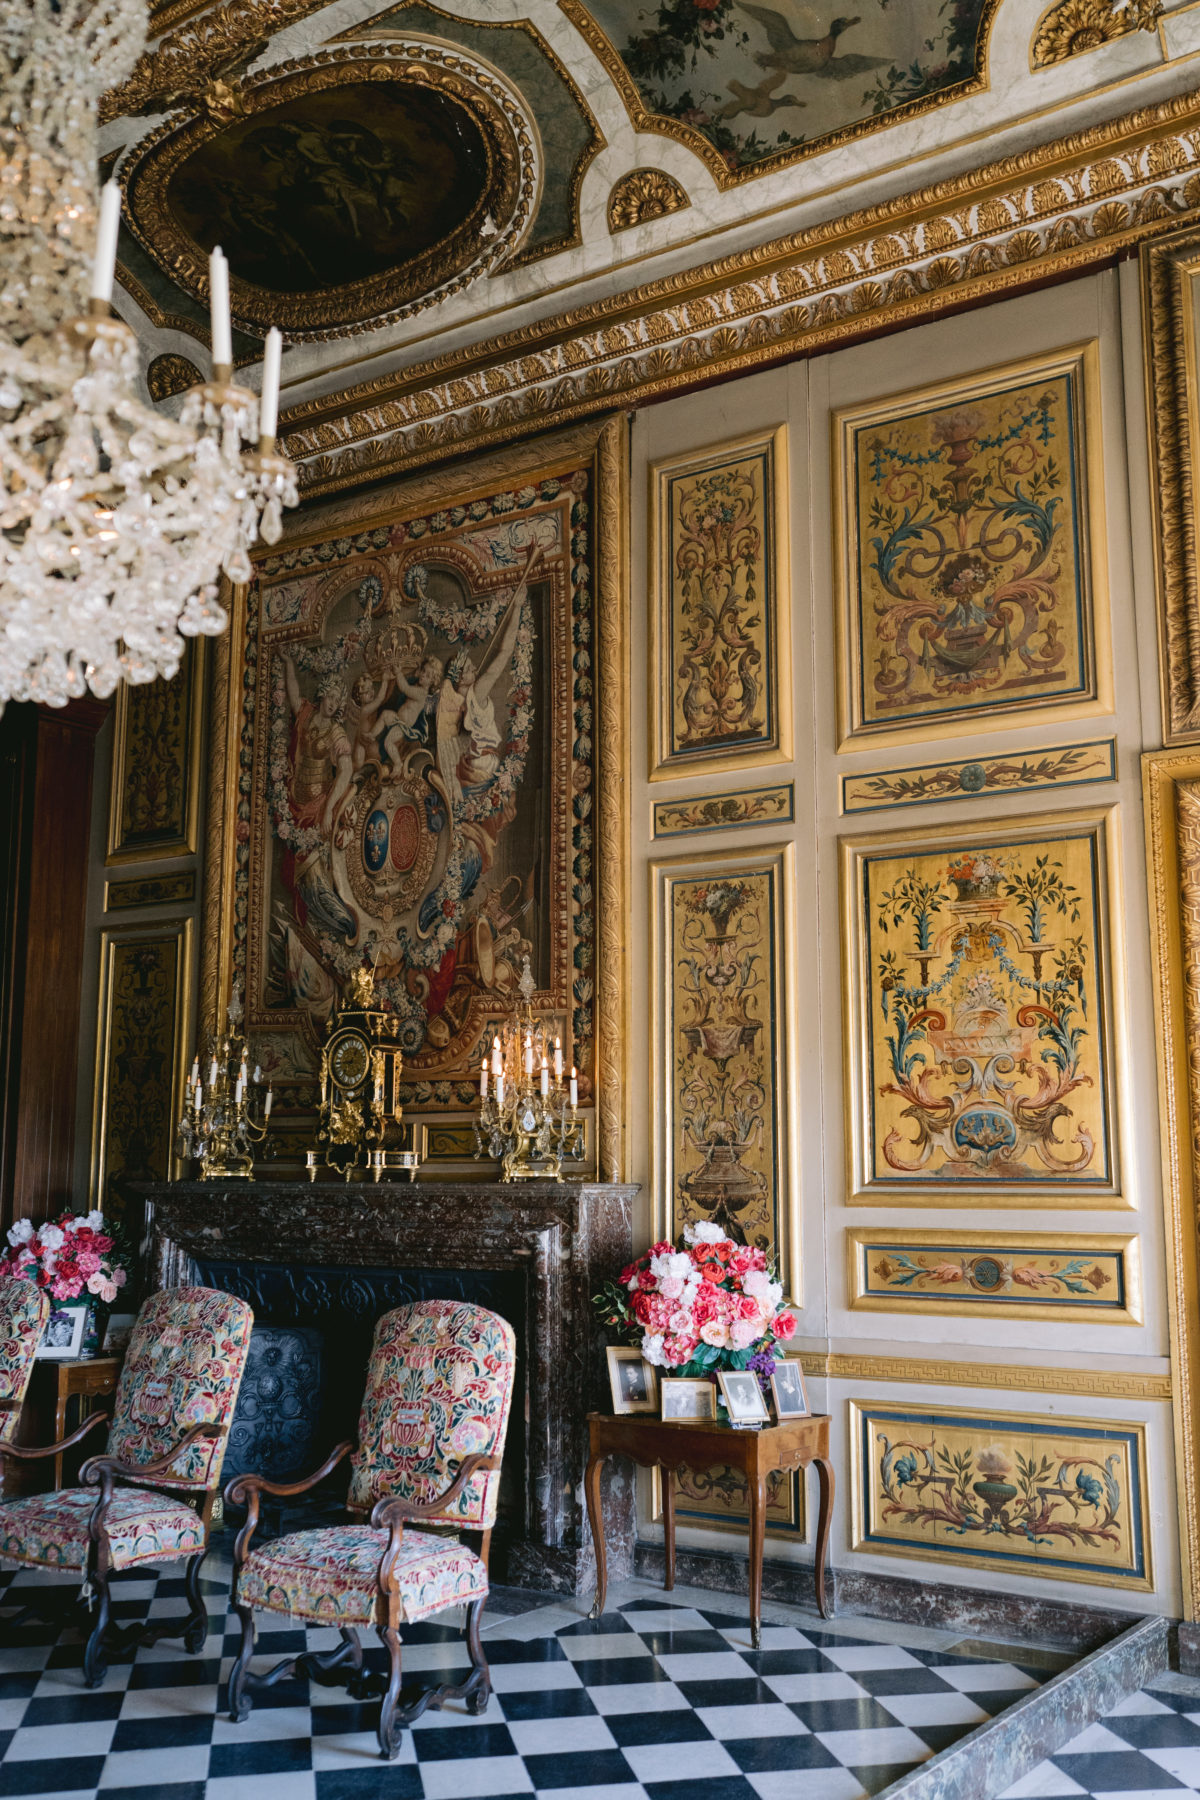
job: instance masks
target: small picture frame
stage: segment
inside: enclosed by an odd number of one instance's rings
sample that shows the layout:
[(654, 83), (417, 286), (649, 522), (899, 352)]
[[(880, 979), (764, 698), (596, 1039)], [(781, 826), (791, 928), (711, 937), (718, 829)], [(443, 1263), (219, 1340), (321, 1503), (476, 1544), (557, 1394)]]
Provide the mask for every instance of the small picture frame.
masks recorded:
[(664, 1377), (661, 1382), (661, 1416), (664, 1420), (693, 1421), (716, 1420), (716, 1393), (710, 1380), (678, 1377)]
[(35, 1356), (38, 1360), (68, 1360), (80, 1357), (89, 1309), (85, 1306), (53, 1306)]
[(781, 1421), (809, 1416), (811, 1411), (803, 1371), (797, 1358), (788, 1358), (777, 1363), (770, 1379), (774, 1407), (777, 1419)]
[(114, 1312), (109, 1315), (103, 1350), (104, 1356), (123, 1356), (127, 1348), (136, 1324), (137, 1314), (132, 1312), (122, 1313)]
[(615, 1414), (652, 1413), (658, 1411), (657, 1377), (653, 1366), (645, 1361), (636, 1347), (610, 1347), (606, 1350), (613, 1407)]
[(722, 1371), (717, 1374), (721, 1390), (728, 1412), (731, 1424), (737, 1426), (752, 1426), (769, 1423), (769, 1415), (757, 1375), (749, 1371)]

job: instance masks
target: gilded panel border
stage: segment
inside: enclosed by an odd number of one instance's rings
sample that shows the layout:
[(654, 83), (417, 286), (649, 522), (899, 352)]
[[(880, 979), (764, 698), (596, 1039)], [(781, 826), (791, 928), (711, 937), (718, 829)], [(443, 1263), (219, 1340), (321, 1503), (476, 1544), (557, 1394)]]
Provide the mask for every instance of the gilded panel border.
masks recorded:
[(745, 827), (794, 822), (794, 783), (786, 783), (715, 794), (707, 793), (652, 803), (652, 834), (655, 839), (697, 835)]
[[(198, 843), (206, 640), (197, 637), (187, 646), (181, 669), (169, 684), (159, 681), (136, 687), (121, 682), (115, 695), (106, 865), (111, 866), (196, 854)], [(135, 770), (143, 789), (142, 810), (166, 809), (165, 823), (139, 825), (130, 817), (131, 785)]]
[[(115, 1172), (157, 1179), (177, 1179), (181, 1166), (174, 1148), (176, 1123), (181, 1113), (185, 1063), (192, 1037), (192, 919), (188, 916), (150, 924), (105, 927), (100, 934), (100, 984), (96, 1041), (89, 1193), (92, 1207), (105, 1206), (109, 1179)], [(142, 968), (118, 968), (145, 951)], [(165, 948), (174, 952), (170, 969), (158, 961)], [(128, 975), (140, 976), (144, 992), (129, 984)], [(158, 1130), (158, 1143), (146, 1144), (145, 1133)]]
[(1200, 747), (1149, 754), (1142, 760), (1157, 1050), (1168, 1310), (1174, 1393), (1175, 1461), (1185, 1619), (1196, 1620), (1200, 1606), (1200, 1312), (1198, 1274), (1197, 1207), (1200, 1202)]
[[(736, 1212), (747, 1199), (761, 1210), (763, 1183), (774, 1219), (768, 1254), (776, 1257), (786, 1294), (800, 1294), (798, 1169), (794, 1083), (797, 1069), (794, 916), (794, 844), (757, 850), (711, 852), (654, 861), (649, 865), (651, 917), (650, 1112), (655, 1124), (653, 1207), (658, 1236), (678, 1236), (677, 1188), (686, 1177), (678, 1165), (677, 1144), (687, 1142), (700, 1157), (686, 1173), (717, 1177), (716, 1152), (729, 1177), (720, 1194), (720, 1206)], [(724, 914), (708, 919), (715, 929), (680, 958), (675, 955), (674, 889), (696, 883), (729, 890), (764, 877), (770, 895), (767, 918), (758, 917), (756, 944), (737, 947)], [(682, 1114), (676, 1067), (677, 1043), (687, 1040), (696, 1064), (688, 1116)], [(754, 1094), (754, 1060), (771, 1074), (771, 1093), (764, 1097)], [(745, 975), (759, 966), (759, 990), (748, 999)], [(685, 1016), (680, 1007), (681, 994), (691, 998)], [(744, 1076), (745, 1092), (739, 1097), (733, 1090)], [(752, 1170), (743, 1169), (743, 1157), (752, 1153)], [(749, 949), (758, 949), (757, 963), (750, 964)]]
[(798, 1354), (806, 1377), (935, 1386), (943, 1389), (961, 1387), (1052, 1395), (1073, 1394), (1110, 1399), (1166, 1402), (1172, 1399), (1172, 1383), (1169, 1374), (1108, 1367), (1072, 1368), (942, 1361), (875, 1355), (802, 1351)]
[(1171, 745), (1200, 735), (1200, 523), (1196, 510), (1200, 448), (1197, 322), (1200, 317), (1200, 231), (1193, 226), (1144, 247), (1141, 256), (1144, 341), (1160, 642), (1160, 676), (1165, 741)]
[[(1145, 1424), (939, 1407), (926, 1409), (850, 1399), (851, 1550), (995, 1570), (1006, 1568), (1079, 1583), (1153, 1591)], [(928, 1532), (924, 1539), (898, 1537), (898, 1519)], [(1110, 1549), (1116, 1551), (1107, 1568), (1101, 1560)]]
[[(1123, 912), (1110, 872), (1118, 866), (1118, 812), (1115, 806), (841, 839), (847, 1169), (852, 1204), (957, 1208), (970, 1201), (998, 1208), (1132, 1206), (1123, 1189), (1121, 1126), (1124, 1114)], [(1017, 847), (1050, 853), (1056, 841), (1088, 846), (1078, 917), (1094, 934), (1077, 962), (1065, 936), (1057, 949), (1035, 931), (1028, 940), (1000, 914), (1001, 871), (965, 867)], [(876, 921), (867, 918), (867, 872), (882, 859), (898, 861), (947, 858), (945, 876), (959, 897), (922, 926), (921, 871), (914, 891), (898, 895), (905, 941), (871, 932)], [(945, 1010), (951, 995), (930, 986), (936, 962), (945, 977), (975, 964), (1007, 989), (1004, 1044), (982, 1023), (993, 989), (958, 996), (975, 1021), (969, 1034)], [(1026, 1058), (1035, 1093), (1020, 1121), (994, 1076), (1007, 1083), (1022, 1054), (1036, 1044), (1051, 1052), (1048, 1061)], [(904, 1141), (875, 1143), (886, 1102), (905, 1101), (904, 1123), (919, 1159), (901, 1158)], [(924, 1088), (940, 1067), (944, 1077), (956, 1066), (972, 1083), (955, 1094), (953, 1117), (936, 1124), (945, 1103)], [(1056, 1083), (1091, 1119), (1077, 1121), (1073, 1143), (1051, 1093)], [(921, 1177), (939, 1136), (952, 1135), (957, 1171), (945, 1145), (939, 1152), (948, 1177)], [(874, 1066), (876, 1039), (888, 1048), (895, 1080), (879, 1083)], [(984, 1131), (1007, 1133), (1008, 1145), (983, 1141)], [(1092, 1001), (1080, 1027), (1080, 984)], [(1065, 955), (1076, 987), (1061, 983), (1067, 964), (1052, 972)], [(911, 999), (902, 1022), (897, 1009), (902, 989)], [(1086, 1029), (1081, 1059), (1070, 1033)], [(1089, 1142), (1099, 1168), (1087, 1177)], [(1049, 1009), (1047, 981), (1061, 979)], [(937, 941), (926, 946), (922, 932), (936, 926)], [(1053, 905), (1042, 908), (1045, 923), (1059, 915)], [(1020, 1172), (1004, 1177), (1006, 1163)], [(888, 1166), (881, 1174), (876, 1151)]]
[[(788, 449), (786, 425), (775, 428), (651, 462), (648, 473), (649, 558), (648, 581), (653, 613), (649, 667), (649, 702), (654, 734), (650, 781), (668, 780), (702, 769), (713, 772), (792, 761), (790, 565), (788, 535)], [(760, 471), (762, 496), (747, 506), (732, 530), (722, 522), (706, 532), (703, 518), (677, 546), (674, 494), (688, 478), (725, 477), (738, 465)], [(735, 692), (742, 708), (755, 692), (765, 706), (761, 729), (732, 722), (728, 730), (687, 745), (678, 735), (677, 706), (688, 730), (693, 717), (721, 716), (734, 705)], [(749, 585), (720, 587), (714, 577), (745, 568)], [(710, 657), (697, 647), (697, 641), (717, 637)], [(729, 490), (728, 505), (737, 506), (744, 497)], [(685, 647), (680, 645), (684, 628), (695, 634)], [(753, 590), (756, 573), (764, 591)]]
[(977, 1316), (1041, 1319), (1067, 1318), (1076, 1323), (1141, 1324), (1143, 1319), (1139, 1240), (1133, 1235), (936, 1231), (921, 1229), (860, 1227), (845, 1233), (850, 1310), (897, 1313), (959, 1313)]
[(842, 776), (841, 811), (848, 816), (885, 808), (889, 810), (987, 796), (1072, 786), (1102, 784), (1116, 779), (1116, 740), (1104, 739), (1080, 744), (1062, 745), (1004, 755), (974, 757), (964, 762), (950, 756), (928, 764)]

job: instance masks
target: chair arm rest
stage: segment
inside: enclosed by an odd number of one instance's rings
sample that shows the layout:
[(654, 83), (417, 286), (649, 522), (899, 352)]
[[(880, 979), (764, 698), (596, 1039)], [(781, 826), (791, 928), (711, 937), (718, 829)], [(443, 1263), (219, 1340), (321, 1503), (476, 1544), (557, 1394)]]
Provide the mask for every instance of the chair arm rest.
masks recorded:
[(89, 1459), (79, 1472), (82, 1484), (97, 1485), (106, 1474), (114, 1479), (126, 1479), (140, 1482), (166, 1473), (182, 1452), (198, 1440), (218, 1438), (224, 1434), (226, 1427), (210, 1421), (203, 1421), (190, 1428), (170, 1450), (147, 1463), (135, 1465), (123, 1463), (118, 1457), (102, 1455)]
[(324, 1479), (355, 1447), (353, 1441), (347, 1440), (338, 1444), (315, 1473), (296, 1482), (286, 1484), (271, 1481), (265, 1477), (250, 1473), (244, 1473), (233, 1478), (224, 1490), (226, 1503), (238, 1505), (248, 1503), (252, 1494), (290, 1497), (307, 1491)]
[(0, 1441), (0, 1456), (16, 1458), (22, 1460), (32, 1460), (55, 1455), (73, 1446), (99, 1424), (109, 1425), (110, 1419), (106, 1413), (98, 1411), (89, 1415), (74, 1431), (61, 1441), (45, 1446), (22, 1446)]
[(502, 1466), (500, 1457), (473, 1453), (465, 1457), (451, 1486), (434, 1500), (420, 1504), (397, 1498), (380, 1500), (372, 1510), (370, 1522), (372, 1527), (377, 1529), (399, 1524), (440, 1518), (446, 1508), (457, 1499), (469, 1481), (477, 1474), (497, 1471)]

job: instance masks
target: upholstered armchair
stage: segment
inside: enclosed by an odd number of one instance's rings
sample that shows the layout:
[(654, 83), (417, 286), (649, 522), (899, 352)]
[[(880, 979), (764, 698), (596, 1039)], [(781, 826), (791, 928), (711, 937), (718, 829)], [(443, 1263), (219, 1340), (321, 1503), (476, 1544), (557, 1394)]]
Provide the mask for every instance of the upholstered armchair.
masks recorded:
[[(515, 1343), (511, 1325), (484, 1308), (454, 1302), (428, 1301), (398, 1308), (378, 1320), (355, 1445), (343, 1442), (309, 1479), (288, 1485), (242, 1474), (225, 1490), (228, 1504), (247, 1507), (247, 1519), (235, 1545), (233, 1598), (242, 1626), (242, 1646), (228, 1683), (230, 1716), (237, 1723), (248, 1717), (253, 1695), (298, 1671), (319, 1676), (346, 1664), (358, 1693), (367, 1693), (358, 1627), (374, 1624), (390, 1657), (378, 1728), (381, 1754), (390, 1761), (398, 1755), (403, 1729), (424, 1710), (460, 1697), (474, 1714), (485, 1711), (492, 1689), (479, 1626), (488, 1591), (488, 1551), (497, 1508), (500, 1467), (514, 1381)], [(460, 1604), (467, 1607), (466, 1637), (472, 1671), (465, 1681), (401, 1696), (401, 1627)], [(262, 1494), (290, 1497), (314, 1488), (349, 1454), (351, 1463), (347, 1511), (356, 1522), (296, 1532), (260, 1546), (254, 1543)], [(338, 1628), (342, 1642), (331, 1650), (287, 1658), (257, 1678), (248, 1670), (255, 1643), (255, 1608)]]
[(0, 1279), (0, 1442), (9, 1442), (15, 1434), (37, 1351), (50, 1311), (49, 1295), (33, 1281), (23, 1277)]
[[(105, 1451), (83, 1465), (80, 1486), (0, 1502), (0, 1559), (82, 1574), (96, 1609), (82, 1664), (87, 1687), (99, 1686), (106, 1672), (105, 1656), (165, 1636), (182, 1635), (188, 1651), (198, 1652), (207, 1634), (207, 1618), (197, 1582), (207, 1547), (207, 1511), (218, 1489), (225, 1440), (245, 1362), (253, 1321), (250, 1306), (236, 1297), (204, 1288), (172, 1288), (151, 1296), (141, 1308), (122, 1369)], [(187, 1558), (186, 1591), (190, 1609), (185, 1618), (110, 1629), (109, 1577), (114, 1571)], [(57, 1444), (36, 1448), (0, 1442), (0, 1456), (29, 1461), (54, 1455), (78, 1443), (107, 1421), (97, 1412)]]

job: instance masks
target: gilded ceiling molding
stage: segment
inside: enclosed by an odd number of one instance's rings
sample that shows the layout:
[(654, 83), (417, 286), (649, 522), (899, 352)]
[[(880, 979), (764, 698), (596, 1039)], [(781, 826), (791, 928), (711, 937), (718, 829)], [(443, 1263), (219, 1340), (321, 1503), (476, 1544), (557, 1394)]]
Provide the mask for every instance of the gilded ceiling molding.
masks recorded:
[(1179, 1519), (1184, 1618), (1195, 1621), (1200, 1611), (1200, 1327), (1197, 1226), (1200, 1197), (1200, 747), (1153, 753), (1142, 759), (1156, 1029), (1168, 1309), (1174, 1398), (1175, 1482)]
[(583, 0), (558, 0), (559, 6), (603, 66), (623, 102), (635, 131), (659, 134), (680, 143), (703, 161), (721, 190), (776, 171), (833, 148), (854, 141), (988, 88), (988, 57), (991, 29), (1002, 0), (987, 0), (980, 15), (976, 69), (973, 77), (889, 108), (884, 114), (870, 115), (834, 131), (817, 136), (799, 146), (787, 148), (736, 169), (702, 132), (688, 122), (650, 110), (618, 51)]
[(1150, 243), (1142, 252), (1143, 327), (1150, 419), (1151, 465), (1160, 631), (1160, 668), (1164, 741), (1171, 743), (1200, 736), (1200, 524), (1195, 515), (1198, 443), (1194, 412), (1198, 402), (1196, 308), (1200, 298), (1200, 230), (1193, 227)]
[(724, 377), (1023, 288), (1104, 262), (1168, 228), (1200, 202), (1200, 94), (1188, 94), (883, 204), (477, 344), (288, 410), (283, 421), (289, 454), (303, 465), (301, 479), (310, 492), (331, 491), (372, 475), (412, 466), (616, 407), (639, 404), (717, 376)]
[(1083, 0), (1059, 0), (1042, 15), (1033, 41), (1031, 59), (1034, 69), (1059, 63), (1137, 30), (1154, 31), (1163, 11), (1163, 0)]
[(153, 401), (158, 402), (184, 392), (202, 382), (204, 378), (197, 366), (184, 356), (174, 353), (164, 353), (153, 358), (148, 367), (146, 377), (148, 390)]
[[(155, 11), (151, 28), (166, 33), (154, 47), (144, 51), (127, 79), (101, 97), (99, 115), (101, 124), (126, 116), (162, 112), (188, 101), (199, 107), (209, 86), (244, 68), (265, 49), (272, 36), (328, 4), (330, 0), (232, 0), (194, 19), (194, 6), (172, 8), (171, 14)], [(185, 20), (175, 28), (167, 30), (171, 17)]]
[(690, 201), (685, 189), (674, 177), (664, 171), (652, 168), (640, 168), (628, 172), (615, 183), (609, 196), (607, 216), (610, 235), (688, 207)]

